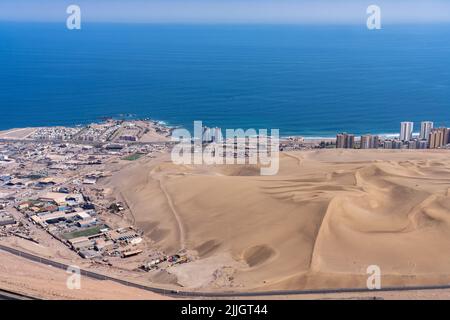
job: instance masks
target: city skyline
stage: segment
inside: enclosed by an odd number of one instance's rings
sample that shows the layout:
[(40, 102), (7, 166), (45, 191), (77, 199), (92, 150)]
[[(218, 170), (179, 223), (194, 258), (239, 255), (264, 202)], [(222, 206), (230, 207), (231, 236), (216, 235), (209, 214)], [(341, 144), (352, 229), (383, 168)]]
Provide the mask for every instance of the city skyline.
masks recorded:
[(434, 121), (420, 121), (420, 132), (416, 133), (413, 132), (414, 126), (414, 122), (408, 121), (404, 121), (400, 123), (400, 133), (395, 138), (384, 135), (370, 134), (363, 134), (358, 138), (353, 134), (344, 132), (336, 134), (336, 148), (352, 149), (359, 145), (359, 149), (375, 149), (379, 148), (390, 149), (431, 149), (448, 148), (450, 141), (450, 129), (445, 126), (434, 127)]

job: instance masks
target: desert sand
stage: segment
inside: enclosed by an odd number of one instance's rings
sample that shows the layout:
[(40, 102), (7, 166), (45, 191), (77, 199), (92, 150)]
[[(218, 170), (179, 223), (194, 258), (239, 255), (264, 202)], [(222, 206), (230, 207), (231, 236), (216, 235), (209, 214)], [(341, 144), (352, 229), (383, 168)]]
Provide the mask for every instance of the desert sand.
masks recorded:
[(279, 174), (272, 176), (260, 176), (258, 168), (250, 166), (188, 166), (174, 165), (167, 156), (161, 160), (139, 160), (121, 169), (105, 182), (125, 199), (131, 209), (135, 222), (155, 244), (171, 254), (183, 248), (195, 253), (198, 259), (194, 262), (174, 267), (169, 271), (177, 276), (181, 285), (192, 288), (230, 288), (236, 290), (309, 289), (345, 287), (365, 287), (367, 278), (366, 269), (370, 264), (381, 267), (382, 286), (404, 285), (439, 284), (450, 282), (450, 173), (450, 151), (382, 150), (319, 150), (281, 153)]
[(92, 299), (96, 300), (101, 299), (170, 299), (166, 297), (147, 291), (135, 288), (129, 287), (109, 281), (94, 280), (86, 277), (81, 276), (80, 289), (68, 289), (67, 284), (67, 280), (70, 275), (63, 270), (30, 261), (2, 251), (0, 253), (0, 288), (6, 290), (40, 299), (78, 299), (88, 300)]

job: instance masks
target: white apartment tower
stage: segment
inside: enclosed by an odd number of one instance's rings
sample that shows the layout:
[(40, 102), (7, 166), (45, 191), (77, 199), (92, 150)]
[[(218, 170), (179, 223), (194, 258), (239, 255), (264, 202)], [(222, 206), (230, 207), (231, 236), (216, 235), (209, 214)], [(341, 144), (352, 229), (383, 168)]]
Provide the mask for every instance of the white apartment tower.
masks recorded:
[(434, 125), (434, 123), (430, 121), (422, 121), (421, 124), (420, 139), (423, 140), (428, 140), (432, 129), (433, 129)]
[(402, 141), (410, 141), (412, 138), (413, 127), (414, 123), (412, 122), (401, 122), (400, 139)]

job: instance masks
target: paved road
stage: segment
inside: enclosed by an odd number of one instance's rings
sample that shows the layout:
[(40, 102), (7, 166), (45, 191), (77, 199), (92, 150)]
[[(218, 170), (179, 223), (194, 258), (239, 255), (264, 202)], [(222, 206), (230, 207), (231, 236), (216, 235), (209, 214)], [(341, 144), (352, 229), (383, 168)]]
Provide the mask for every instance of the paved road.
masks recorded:
[(0, 300), (37, 300), (34, 298), (30, 297), (4, 290), (0, 290)]
[[(182, 290), (173, 290), (143, 285), (121, 279), (115, 278), (94, 272), (81, 269), (81, 275), (83, 275), (98, 280), (108, 280), (128, 286), (150, 291), (158, 294), (182, 298), (182, 297), (193, 298), (197, 297), (212, 298), (252, 297), (271, 296), (305, 295), (308, 294), (323, 294), (346, 293), (365, 293), (369, 292), (375, 294), (378, 292), (397, 291), (429, 290), (446, 289), (450, 289), (450, 284), (435, 286), (419, 286), (397, 287), (387, 287), (377, 290), (370, 290), (366, 288), (353, 288), (337, 289), (315, 290), (280, 290), (257, 292), (232, 292), (234, 291), (214, 292), (188, 291)], [(6, 246), (0, 245), (0, 250), (2, 250), (29, 260), (65, 270), (70, 266), (68, 265), (44, 258)]]

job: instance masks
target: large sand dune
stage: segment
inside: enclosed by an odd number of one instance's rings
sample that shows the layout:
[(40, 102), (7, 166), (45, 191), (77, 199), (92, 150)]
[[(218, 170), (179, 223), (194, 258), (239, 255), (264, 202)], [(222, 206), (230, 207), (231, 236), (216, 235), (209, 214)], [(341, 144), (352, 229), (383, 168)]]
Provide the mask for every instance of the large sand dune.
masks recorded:
[(167, 159), (159, 161), (140, 161), (124, 168), (114, 175), (109, 182), (124, 197), (131, 208), (136, 222), (155, 243), (170, 253), (182, 248), (197, 252), (199, 261), (168, 270), (178, 276), (180, 284), (192, 287), (220, 287), (227, 286), (245, 290), (258, 289), (293, 289), (335, 287), (365, 287), (367, 278), (366, 269), (369, 265), (379, 265), (382, 273), (382, 285), (408, 285), (446, 283), (450, 282), (450, 151), (319, 150), (281, 154), (280, 170), (277, 176), (260, 176), (257, 168), (242, 166), (176, 166)]

